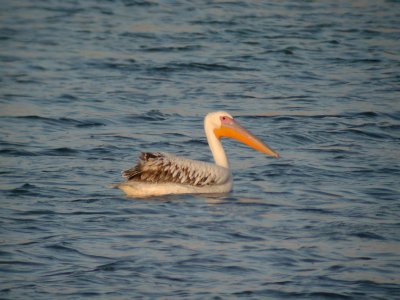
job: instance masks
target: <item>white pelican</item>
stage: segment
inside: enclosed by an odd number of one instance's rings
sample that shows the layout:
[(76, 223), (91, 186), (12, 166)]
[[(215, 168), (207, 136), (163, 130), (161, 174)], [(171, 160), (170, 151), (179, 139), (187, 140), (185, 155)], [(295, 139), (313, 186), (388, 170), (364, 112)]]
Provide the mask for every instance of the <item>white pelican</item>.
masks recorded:
[(175, 156), (171, 154), (159, 152), (153, 153), (141, 153), (139, 160), (135, 166), (122, 172), (123, 177), (127, 179), (127, 181), (114, 186), (119, 188), (125, 192), (128, 196), (137, 197), (145, 197), (172, 194), (215, 193), (228, 193), (232, 188), (232, 178), (229, 163), (227, 157), (220, 141), (221, 137), (227, 137), (236, 139), (259, 151), (279, 159), (279, 154), (273, 150), (238, 124), (231, 115), (226, 112), (221, 111), (208, 113), (204, 120), (204, 126), (207, 140), (214, 158), (215, 164), (192, 160)]

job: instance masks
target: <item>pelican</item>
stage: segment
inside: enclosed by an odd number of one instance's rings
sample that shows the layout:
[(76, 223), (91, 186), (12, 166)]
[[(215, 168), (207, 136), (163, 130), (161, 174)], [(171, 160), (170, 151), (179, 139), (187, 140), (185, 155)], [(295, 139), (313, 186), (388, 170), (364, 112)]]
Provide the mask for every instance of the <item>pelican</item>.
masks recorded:
[(214, 159), (215, 164), (183, 158), (168, 153), (160, 152), (151, 152), (141, 153), (138, 161), (135, 166), (122, 172), (122, 176), (128, 180), (115, 186), (126, 193), (129, 197), (145, 197), (165, 195), (170, 194), (223, 193), (227, 193), (231, 191), (233, 185), (229, 162), (221, 143), (221, 138), (226, 137), (235, 139), (259, 151), (279, 159), (279, 154), (249, 132), (239, 125), (237, 121), (227, 112), (220, 111), (207, 114), (204, 120), (204, 126), (206, 137)]

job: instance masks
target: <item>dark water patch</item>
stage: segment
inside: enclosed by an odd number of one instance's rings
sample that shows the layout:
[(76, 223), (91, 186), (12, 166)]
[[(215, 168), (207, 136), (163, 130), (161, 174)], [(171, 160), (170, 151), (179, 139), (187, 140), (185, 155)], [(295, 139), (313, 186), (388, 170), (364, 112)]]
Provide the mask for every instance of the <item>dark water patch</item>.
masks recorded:
[(3, 265), (21, 266), (34, 266), (34, 267), (38, 266), (42, 266), (45, 264), (41, 263), (29, 261), (25, 261), (13, 260), (1, 261), (0, 259), (0, 266)]
[(339, 57), (335, 58), (327, 59), (329, 61), (333, 64), (341, 65), (346, 66), (353, 66), (353, 67), (357, 65), (359, 66), (374, 65), (378, 65), (382, 63), (382, 60), (378, 59), (368, 58), (350, 58)]
[(386, 113), (383, 115), (386, 116), (394, 120), (396, 120), (400, 121), (400, 111), (392, 111), (394, 112)]
[(331, 39), (333, 40), (328, 40), (325, 42), (333, 45), (339, 45), (340, 43), (340, 41), (335, 39)]
[(120, 37), (122, 38), (126, 38), (130, 40), (135, 41), (138, 39), (150, 39), (152, 40), (157, 38), (157, 34), (156, 34), (152, 32), (146, 33), (148, 32), (134, 32), (128, 31), (130, 32), (124, 32), (119, 34)]
[(246, 37), (251, 36), (249, 37), (256, 35), (260, 33), (260, 30), (255, 28), (239, 28), (237, 29), (226, 29), (225, 32), (227, 33), (231, 33), (235, 35), (235, 36), (242, 37)]
[(159, 6), (159, 3), (154, 1), (138, 0), (124, 0), (122, 1), (125, 6), (128, 7), (136, 6), (137, 7), (148, 7)]
[(62, 243), (57, 243), (59, 244), (52, 244), (44, 246), (44, 248), (54, 252), (57, 253), (65, 255), (62, 259), (63, 260), (67, 260), (70, 255), (74, 256), (85, 257), (95, 259), (108, 259), (108, 257), (97, 255), (92, 255), (84, 253), (76, 249), (67, 246)]
[[(354, 124), (347, 122), (340, 123), (352, 129), (356, 129), (359, 128), (367, 130), (368, 129), (376, 130), (379, 129), (386, 129), (386, 128), (390, 129), (391, 125), (387, 126), (382, 124), (382, 122), (365, 122), (357, 124)], [(386, 125), (386, 122), (385, 123)]]
[(191, 139), (185, 142), (186, 143), (190, 144), (188, 145), (197, 146), (195, 145), (200, 146), (208, 146), (208, 142), (207, 141), (203, 139), (204, 140), (196, 139)]
[(4, 251), (0, 250), (0, 257), (12, 257), (13, 255), (13, 253), (6, 251)]
[(38, 268), (42, 268), (43, 266), (44, 265), (36, 264), (38, 265), (20, 264), (10, 265), (4, 264), (6, 265), (0, 265), (0, 272), (8, 274), (8, 276), (12, 276), (12, 274), (15, 274), (32, 273), (32, 270), (34, 270)]
[(35, 84), (33, 85), (38, 85), (42, 84), (42, 82), (38, 80), (33, 78), (29, 78), (28, 75), (22, 74), (14, 77), (15, 82), (16, 82), (23, 85), (26, 84), (26, 85), (30, 85)]
[(334, 266), (330, 266), (328, 269), (331, 271), (341, 271), (345, 269), (346, 269), (346, 267), (342, 265), (332, 265)]
[[(373, 291), (379, 290), (384, 293), (382, 294), (385, 295), (390, 296), (397, 295), (400, 290), (399, 286), (397, 284), (381, 283), (371, 280), (353, 280), (355, 281), (351, 281), (351, 283), (357, 286), (361, 289), (366, 293)], [(343, 281), (344, 284), (347, 281)]]
[(295, 209), (300, 212), (321, 214), (324, 215), (329, 215), (333, 214), (333, 211), (331, 210), (319, 208), (313, 208), (309, 207), (307, 208), (303, 208)]
[(253, 175), (262, 178), (264, 182), (269, 177), (276, 177), (287, 180), (293, 180), (296, 182), (304, 184), (307, 180), (312, 178), (317, 181), (326, 178), (334, 177), (337, 175), (333, 171), (327, 172), (323, 166), (319, 167), (309, 165), (291, 164), (272, 162), (268, 163), (268, 170), (261, 172), (255, 172)]
[(14, 171), (0, 171), (0, 175), (5, 175), (3, 176), (9, 175), (13, 175), (14, 173)]
[(213, 72), (234, 71), (258, 71), (254, 68), (248, 68), (233, 66), (217, 63), (196, 63), (171, 63), (164, 66), (158, 67), (153, 67), (147, 71), (167, 73), (173, 72), (188, 71), (192, 72), (195, 71), (209, 71)]
[(240, 93), (235, 94), (235, 93), (228, 92), (225, 96), (231, 99), (256, 99), (257, 97), (250, 95), (248, 95)]
[(181, 133), (173, 132), (168, 132), (164, 133), (164, 137), (165, 136), (172, 138), (185, 138), (188, 136), (186, 135)]
[[(345, 112), (340, 114), (326, 115), (325, 117), (339, 118), (352, 119), (375, 119), (381, 116), (381, 114), (377, 112), (371, 111), (363, 111), (359, 112)], [(315, 117), (320, 118), (324, 117), (323, 115), (321, 116), (317, 116)]]
[(142, 48), (142, 51), (149, 52), (189, 52), (199, 50), (202, 48), (200, 45), (188, 45), (184, 46), (163, 46), (146, 48)]
[[(264, 115), (242, 116), (241, 118), (257, 119), (259, 118), (272, 119), (278, 121), (291, 121), (307, 119), (317, 119), (315, 120), (331, 118), (336, 119), (334, 118), (345, 119), (368, 119), (375, 120), (383, 117), (387, 115), (381, 113), (370, 111), (365, 111), (363, 112), (348, 112), (337, 114), (316, 114), (308, 113), (298, 114), (294, 113), (289, 115), (281, 115), (283, 114), (275, 115)], [(303, 97), (297, 97), (295, 98), (303, 99)]]
[(22, 185), (21, 186), (7, 191), (7, 194), (11, 196), (39, 196), (40, 194), (40, 188), (32, 184), (26, 183)]
[[(96, 147), (84, 150), (79, 151), (80, 153), (88, 155), (91, 159), (95, 158), (104, 159), (106, 155), (114, 155), (121, 151), (119, 147), (112, 145), (103, 145), (105, 146)], [(108, 157), (108, 159), (112, 160), (116, 160), (115, 159), (114, 157)]]
[[(48, 125), (60, 127), (69, 126), (73, 126), (79, 128), (91, 127), (100, 126), (104, 126), (105, 124), (104, 122), (94, 121), (89, 120), (85, 121), (82, 121), (70, 118), (63, 117), (59, 118), (53, 118), (45, 117), (34, 115), (28, 115), (26, 116), (21, 116), (13, 117), (17, 119), (25, 120), (34, 124), (37, 123), (41, 124), (40, 123)], [(10, 119), (14, 119), (9, 117), (8, 117)]]
[(271, 289), (256, 289), (254, 290), (245, 290), (238, 292), (231, 293), (236, 297), (266, 297), (270, 298), (269, 297), (281, 299), (285, 299), (289, 298), (296, 299), (300, 299), (306, 297), (307, 293), (293, 292), (288, 292), (279, 290)]
[(303, 50), (297, 47), (289, 46), (291, 47), (287, 47), (280, 49), (273, 49), (264, 51), (262, 54), (275, 54), (275, 53), (279, 54), (290, 55), (294, 55), (296, 51)]
[(366, 231), (364, 232), (356, 232), (351, 234), (351, 235), (362, 239), (371, 240), (384, 240), (386, 239), (382, 236), (372, 232), (368, 232)]
[(138, 121), (153, 122), (164, 121), (170, 119), (175, 119), (180, 117), (180, 115), (176, 114), (172, 114), (164, 113), (159, 110), (155, 109), (152, 109), (152, 110), (139, 114), (130, 115), (125, 118), (126, 121), (130, 123), (137, 123)]
[(283, 116), (279, 115), (281, 116), (270, 116), (269, 118), (275, 122), (289, 122), (294, 121), (298, 118), (294, 116)]
[[(143, 240), (151, 238), (155, 238), (157, 237), (159, 238), (163, 236), (157, 236), (142, 234), (121, 234), (123, 235), (118, 235), (122, 238), (130, 240)], [(152, 239), (152, 242), (157, 243), (162, 243), (161, 240), (157, 239)], [(123, 220), (123, 218), (120, 218), (120, 220)], [(127, 220), (127, 218), (124, 219)]]
[[(371, 187), (363, 190), (366, 194), (371, 196), (377, 199), (386, 200), (397, 200), (400, 193), (400, 189), (396, 190), (390, 188), (380, 187)], [(386, 174), (391, 174), (396, 175), (396, 173), (388, 173)], [(398, 174), (398, 169), (397, 172)]]
[(79, 98), (73, 95), (69, 94), (63, 94), (59, 96), (61, 97), (60, 98), (65, 100), (72, 101), (78, 100)]
[(87, 121), (85, 122), (79, 122), (81, 123), (75, 126), (78, 128), (88, 128), (102, 126), (106, 126), (106, 124), (102, 122), (91, 121)]
[(198, 20), (190, 21), (191, 24), (198, 25), (206, 25), (210, 26), (214, 25), (231, 26), (237, 25), (237, 22), (233, 19), (229, 20), (207, 19), (205, 20), (199, 19)]
[[(331, 198), (340, 198), (344, 196), (340, 193), (333, 193), (321, 190), (313, 189), (311, 190), (306, 190), (304, 191), (313, 195), (318, 195)], [(328, 212), (327, 210), (326, 212)]]
[[(1, 55), (0, 53), (0, 61), (4, 63), (12, 63), (17, 61), (20, 59), (16, 56), (8, 55)], [(5, 96), (7, 97), (8, 95), (6, 94)], [(0, 39), (1, 41), (1, 36)]]
[(317, 142), (316, 141), (315, 137), (310, 135), (307, 135), (303, 133), (304, 134), (291, 134), (288, 136), (294, 144), (301, 145), (305, 145), (313, 143)]
[[(42, 9), (49, 12), (54, 12), (59, 13), (61, 14), (57, 14), (57, 17), (70, 17), (80, 13), (82, 13), (82, 14), (86, 12), (86, 8), (84, 7), (77, 7), (66, 5), (64, 5), (60, 4), (62, 5), (50, 6), (42, 6), (41, 9)], [(31, 9), (33, 8), (32, 6)]]
[(21, 149), (7, 148), (3, 149), (0, 149), (0, 155), (3, 156), (21, 157), (25, 157), (25, 156), (29, 157), (31, 156), (35, 156), (39, 155), (37, 153)]
[(372, 118), (379, 117), (379, 114), (377, 112), (369, 111), (364, 111), (366, 112), (361, 112), (349, 113), (348, 115), (352, 117), (361, 117)]
[(379, 124), (377, 125), (380, 129), (385, 131), (386, 130), (393, 131), (393, 133), (395, 133), (400, 134), (400, 124), (393, 124), (387, 125)]
[[(183, 283), (191, 280), (185, 277), (179, 277), (167, 275), (161, 274), (158, 275), (155, 275), (155, 277), (159, 279), (168, 281), (173, 282)], [(172, 293), (178, 297), (186, 297), (190, 296), (190, 293), (180, 291)]]
[(2, 26), (4, 27), (0, 28), (0, 40), (8, 40), (13, 38), (18, 34), (18, 30), (10, 27)]
[(62, 215), (74, 215), (72, 216), (78, 215), (76, 216), (86, 215), (90, 216), (91, 215), (100, 215), (109, 216), (113, 215), (118, 214), (117, 212), (113, 211), (87, 211), (73, 210), (75, 211), (67, 212), (57, 212), (57, 214)]
[(284, 280), (280, 281), (276, 281), (266, 282), (261, 284), (262, 286), (275, 285), (282, 286), (293, 285), (294, 282), (290, 280)]
[(87, 66), (90, 67), (102, 70), (109, 70), (107, 71), (113, 70), (132, 71), (136, 71), (140, 70), (144, 67), (138, 63), (133, 59), (128, 59), (123, 61), (112, 59), (94, 59), (86, 63)]
[[(131, 215), (154, 215), (159, 214), (159, 212), (155, 207), (154, 209), (148, 208), (144, 208), (138, 207), (136, 208), (126, 208), (122, 209), (122, 211), (124, 214)], [(147, 199), (145, 200), (150, 200), (151, 202), (151, 199)]]
[(342, 131), (344, 133), (348, 133), (368, 138), (377, 139), (392, 139), (396, 137), (390, 136), (392, 135), (382, 133), (378, 133), (362, 129), (361, 129), (350, 128)]
[(67, 147), (58, 147), (60, 148), (49, 149), (51, 150), (46, 150), (41, 152), (41, 155), (50, 156), (75, 156), (79, 154), (81, 152), (78, 150)]
[[(259, 200), (255, 199), (244, 199), (242, 200), (238, 199), (237, 201), (236, 199), (235, 205), (237, 205), (240, 207), (247, 207), (264, 208), (268, 209), (268, 208), (280, 206), (279, 204), (273, 203), (269, 203), (267, 202), (263, 199)], [(224, 202), (220, 202), (219, 205), (232, 205), (232, 200), (226, 199), (226, 201)], [(274, 194), (272, 193), (267, 193), (270, 194)]]
[(235, 265), (229, 265), (227, 266), (215, 267), (214, 269), (215, 271), (220, 272), (224, 274), (235, 275), (243, 275), (247, 273), (258, 273), (257, 269), (253, 268), (249, 268), (242, 267)]
[(221, 262), (221, 258), (216, 256), (215, 257), (211, 256), (209, 256), (203, 255), (205, 256), (197, 257), (192, 257), (187, 259), (181, 260), (180, 260), (175, 264), (180, 268), (192, 268), (208, 270), (211, 267), (216, 265)]
[(51, 210), (39, 209), (37, 210), (33, 210), (21, 211), (16, 213), (17, 215), (28, 216), (32, 216), (39, 215), (37, 216), (46, 215), (54, 215), (55, 213), (55, 212)]
[(148, 76), (141, 76), (136, 78), (139, 80), (147, 81), (164, 82), (174, 82), (174, 81), (168, 78), (163, 77), (159, 76), (161, 77), (151, 76), (152, 77)]
[(308, 148), (305, 150), (309, 152), (322, 153), (343, 154), (349, 154), (347, 155), (357, 154), (358, 152), (352, 149), (347, 149), (341, 145), (339, 146), (331, 145), (333, 146), (326, 146), (318, 148)]
[[(379, 168), (374, 168), (373, 171), (378, 174), (378, 173), (390, 175), (400, 175), (400, 165), (396, 166), (394, 166)], [(374, 190), (368, 190), (368, 192), (367, 193), (372, 191), (372, 193), (385, 194), (396, 194), (396, 191), (389, 189), (381, 189), (380, 191)], [(370, 170), (362, 170), (360, 171), (366, 173), (372, 171)]]
[(145, 142), (147, 143), (143, 143), (139, 144), (138, 149), (141, 149), (141, 151), (150, 151), (150, 152), (163, 150), (163, 152), (168, 152), (171, 146), (172, 147), (175, 149), (175, 148), (172, 143), (168, 142), (151, 142), (153, 143)]
[(237, 232), (233, 232), (228, 235), (236, 240), (239, 240), (253, 242), (258, 242), (265, 241), (265, 239), (261, 237), (248, 234), (245, 234)]
[(99, 272), (97, 271), (104, 272), (113, 272), (123, 270), (133, 270), (133, 266), (134, 260), (130, 259), (128, 260), (120, 260), (109, 263), (104, 264), (97, 266), (94, 270), (93, 268), (93, 272)]
[(348, 295), (345, 294), (347, 293), (329, 292), (312, 292), (310, 293), (306, 293), (302, 296), (305, 298), (310, 299), (356, 299), (352, 296)]
[(28, 98), (30, 99), (31, 97), (32, 96), (28, 93), (25, 94), (21, 93), (13, 92), (15, 93), (6, 93), (3, 95), (4, 99), (11, 100), (15, 99)]

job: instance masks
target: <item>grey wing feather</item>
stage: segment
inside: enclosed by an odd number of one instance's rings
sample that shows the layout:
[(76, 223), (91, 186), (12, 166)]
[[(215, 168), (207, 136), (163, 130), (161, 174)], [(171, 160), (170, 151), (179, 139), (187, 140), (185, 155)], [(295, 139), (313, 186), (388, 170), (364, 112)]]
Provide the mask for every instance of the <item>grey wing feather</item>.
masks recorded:
[(230, 177), (229, 170), (219, 166), (207, 163), (178, 157), (174, 155), (165, 153), (158, 152), (154, 153), (147, 152), (140, 154), (138, 162), (134, 167), (122, 172), (122, 176), (128, 180), (141, 181), (155, 183), (175, 183), (186, 184), (196, 186), (201, 186), (219, 184), (225, 183)]

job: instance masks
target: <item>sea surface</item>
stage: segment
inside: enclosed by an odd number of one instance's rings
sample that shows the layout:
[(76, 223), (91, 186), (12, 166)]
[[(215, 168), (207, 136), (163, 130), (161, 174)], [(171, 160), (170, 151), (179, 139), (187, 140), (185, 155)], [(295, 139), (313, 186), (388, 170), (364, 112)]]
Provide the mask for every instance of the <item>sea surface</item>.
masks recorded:
[[(400, 299), (400, 1), (134, 1), (55, 1), (4, 0), (0, 7), (0, 299), (236, 299)], [(109, 185), (123, 181), (119, 172), (134, 165), (140, 151), (163, 151), (198, 160), (213, 161), (203, 131), (203, 115), (214, 110), (227, 110), (245, 127), (280, 153), (281, 159), (274, 159), (231, 140), (222, 141), (231, 161), (235, 189), (227, 195), (182, 195), (141, 199), (129, 198)]]

